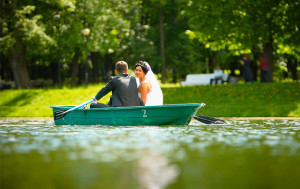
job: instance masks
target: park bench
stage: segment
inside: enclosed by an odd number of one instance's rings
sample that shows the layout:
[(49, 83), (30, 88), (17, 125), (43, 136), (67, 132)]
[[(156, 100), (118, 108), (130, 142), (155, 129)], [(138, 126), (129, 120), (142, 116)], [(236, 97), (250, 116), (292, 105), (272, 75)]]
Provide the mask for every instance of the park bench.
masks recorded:
[[(188, 74), (185, 81), (180, 82), (181, 86), (194, 85), (209, 85), (212, 78), (214, 78), (214, 74), (212, 73), (208, 73), (206, 74)], [(228, 82), (229, 78), (229, 74), (224, 72), (222, 80), (223, 81), (218, 81), (218, 83), (227, 82)]]
[[(51, 79), (47, 79), (45, 80), (31, 80), (30, 82), (33, 88), (41, 88), (49, 86), (53, 86), (53, 80)], [(16, 88), (15, 81), (9, 81), (5, 82), (7, 86), (5, 89)]]
[(51, 79), (48, 79), (44, 80), (31, 80), (31, 84), (33, 88), (40, 88), (48, 86), (52, 86), (53, 84), (53, 80)]

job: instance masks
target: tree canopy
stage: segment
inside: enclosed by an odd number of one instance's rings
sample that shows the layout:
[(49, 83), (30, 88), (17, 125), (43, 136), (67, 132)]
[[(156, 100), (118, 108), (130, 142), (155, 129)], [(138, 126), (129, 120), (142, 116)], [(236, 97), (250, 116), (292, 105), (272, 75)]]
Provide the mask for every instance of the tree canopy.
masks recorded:
[[(189, 73), (211, 72), (216, 64), (221, 64), (223, 68), (233, 67), (243, 54), (252, 54), (254, 61), (259, 61), (259, 55), (264, 53), (271, 63), (269, 69), (269, 81), (273, 81), (273, 73), (280, 71), (280, 66), (293, 74), (293, 79), (297, 79), (297, 68), (300, 57), (299, 21), (300, 19), (299, 2), (290, 0), (263, 0), (259, 1), (251, 0), (242, 1), (234, 0), (207, 1), (203, 0), (125, 0), (121, 1), (91, 0), (30, 0), (26, 1), (5, 0), (1, 2), (1, 29), (0, 33), (1, 51), (1, 76), (11, 72), (18, 88), (31, 88), (32, 67), (46, 66), (56, 71), (61, 61), (62, 76), (66, 82), (70, 77), (73, 83), (82, 78), (82, 67), (88, 60), (89, 70), (95, 70), (94, 75), (106, 75), (109, 70), (113, 72), (113, 65), (118, 60), (126, 60), (131, 68), (139, 60), (144, 60), (149, 62), (153, 69), (164, 82), (177, 82), (183, 78)], [(85, 41), (81, 32), (85, 28), (89, 28), (90, 32)], [(10, 70), (2, 64), (9, 64)], [(51, 77), (56, 80), (57, 74)]]

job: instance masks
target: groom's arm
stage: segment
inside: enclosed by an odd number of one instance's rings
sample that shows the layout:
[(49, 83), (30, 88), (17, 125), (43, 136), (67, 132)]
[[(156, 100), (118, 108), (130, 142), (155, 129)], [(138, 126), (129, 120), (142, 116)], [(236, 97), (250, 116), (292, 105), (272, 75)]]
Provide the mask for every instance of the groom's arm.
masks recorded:
[(115, 85), (114, 86), (113, 78), (110, 78), (109, 82), (107, 83), (105, 87), (104, 87), (96, 94), (95, 99), (98, 100), (99, 100), (104, 96), (114, 89)]

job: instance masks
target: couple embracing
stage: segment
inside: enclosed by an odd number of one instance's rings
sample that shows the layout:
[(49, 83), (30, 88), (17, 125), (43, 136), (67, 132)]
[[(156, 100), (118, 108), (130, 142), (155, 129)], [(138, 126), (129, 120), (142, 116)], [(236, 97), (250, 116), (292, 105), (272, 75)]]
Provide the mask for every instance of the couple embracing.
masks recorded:
[(112, 91), (112, 95), (108, 104), (108, 105), (96, 102), (93, 102), (90, 106), (90, 108), (120, 107), (133, 106), (140, 106), (163, 105), (163, 95), (161, 89), (155, 76), (152, 71), (150, 66), (147, 62), (139, 61), (135, 66), (135, 74), (137, 79), (129, 74), (128, 73), (128, 64), (124, 61), (120, 61), (116, 63), (116, 72), (118, 76), (112, 76), (106, 86), (101, 89), (95, 96), (95, 100), (99, 100), (111, 91)]

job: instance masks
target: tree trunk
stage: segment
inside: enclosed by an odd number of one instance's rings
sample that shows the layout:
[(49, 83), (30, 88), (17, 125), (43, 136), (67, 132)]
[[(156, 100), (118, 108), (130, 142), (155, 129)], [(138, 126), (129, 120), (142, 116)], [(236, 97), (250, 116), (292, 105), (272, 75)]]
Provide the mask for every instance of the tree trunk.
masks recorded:
[(213, 61), (212, 53), (210, 50), (208, 54), (209, 55), (208, 58), (208, 67), (209, 73), (213, 73), (214, 72), (214, 68)]
[(16, 40), (10, 52), (10, 63), (13, 73), (16, 86), (16, 88), (29, 88), (33, 87), (31, 85), (27, 67), (26, 64), (26, 57), (25, 59), (26, 51), (26, 47), (20, 38), (16, 38)]
[(257, 62), (260, 60), (255, 58), (254, 59), (252, 62), (252, 67), (251, 67), (253, 75), (253, 81), (257, 81), (257, 75), (258, 77), (257, 71), (258, 73), (258, 67)]
[(79, 70), (79, 66), (78, 62), (79, 58), (79, 54), (77, 49), (75, 49), (75, 54), (72, 61), (72, 66), (71, 81), (71, 86), (73, 87), (77, 84), (76, 79), (78, 76)]
[(93, 69), (91, 71), (92, 73), (91, 74), (92, 82), (97, 83), (99, 82), (98, 76), (99, 74), (99, 64), (100, 52), (91, 52), (91, 60), (93, 65)]
[(257, 63), (259, 62), (260, 58), (260, 53), (258, 49), (256, 48), (252, 48), (252, 50), (251, 50), (253, 54), (252, 70), (253, 72), (253, 81), (258, 81), (258, 75), (257, 73), (259, 68)]
[(171, 70), (173, 71), (173, 83), (177, 83), (177, 73), (176, 69)]
[(264, 47), (264, 54), (267, 59), (268, 59), (269, 63), (267, 78), (267, 82), (273, 82), (273, 39), (274, 38), (270, 37), (269, 41)]
[(296, 59), (288, 58), (287, 67), (288, 67), (288, 71), (290, 71), (292, 75), (292, 79), (296, 81), (298, 80), (297, 69), (297, 61)]
[(164, 36), (163, 19), (163, 13), (161, 8), (159, 11), (159, 22), (160, 38), (160, 53), (162, 61), (162, 83), (165, 83), (166, 75), (166, 69), (165, 52)]
[(103, 70), (105, 70), (102, 73), (103, 81), (105, 82), (109, 81), (110, 77), (114, 75), (115, 73), (115, 67), (112, 56), (109, 54), (105, 54), (103, 58), (104, 64)]

